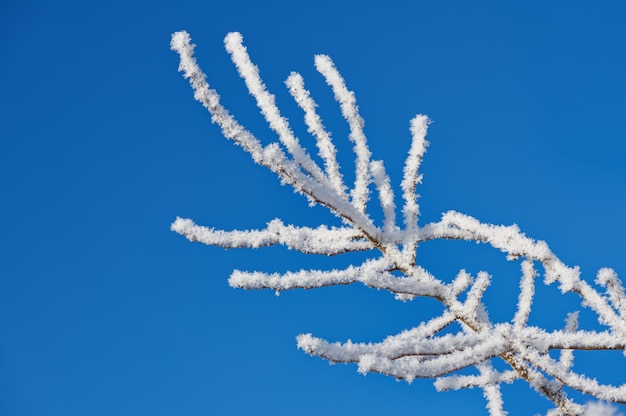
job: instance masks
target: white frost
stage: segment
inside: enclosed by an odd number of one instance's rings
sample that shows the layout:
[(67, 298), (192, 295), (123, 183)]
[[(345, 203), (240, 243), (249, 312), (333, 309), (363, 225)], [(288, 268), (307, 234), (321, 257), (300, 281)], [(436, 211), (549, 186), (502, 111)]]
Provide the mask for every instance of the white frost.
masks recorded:
[[(602, 384), (593, 378), (575, 371), (574, 352), (578, 350), (626, 350), (626, 297), (622, 283), (612, 269), (604, 268), (598, 272), (594, 287), (582, 278), (580, 268), (567, 266), (550, 249), (546, 243), (529, 238), (516, 226), (493, 225), (455, 211), (444, 212), (440, 221), (420, 226), (417, 188), (422, 178), (420, 168), (428, 143), (425, 138), (430, 121), (426, 115), (416, 115), (410, 122), (412, 141), (404, 166), (401, 184), (403, 225), (397, 224), (394, 190), (382, 161), (372, 160), (355, 98), (329, 56), (317, 55), (314, 64), (332, 90), (350, 129), (349, 140), (354, 144), (356, 176), (352, 190), (344, 184), (330, 132), (324, 126), (300, 74), (293, 72), (285, 81), (290, 93), (303, 112), (308, 132), (314, 137), (323, 168), (310, 157), (279, 110), (274, 96), (268, 92), (238, 33), (227, 34), (225, 45), (246, 85), (270, 127), (278, 136), (279, 142), (264, 145), (222, 106), (217, 92), (211, 89), (193, 55), (195, 47), (186, 31), (173, 33), (170, 47), (180, 55), (179, 69), (194, 89), (194, 98), (205, 106), (224, 134), (251, 155), (254, 161), (276, 173), (282, 182), (305, 196), (311, 204), (321, 204), (342, 220), (342, 227), (285, 225), (281, 219), (274, 219), (261, 229), (224, 231), (197, 225), (190, 219), (177, 218), (170, 228), (190, 240), (226, 248), (254, 248), (279, 245), (308, 254), (338, 255), (358, 251), (371, 253), (368, 259), (340, 270), (304, 270), (280, 273), (235, 270), (229, 280), (230, 286), (247, 289), (272, 289), (278, 294), (284, 290), (361, 283), (369, 287), (387, 290), (403, 301), (429, 296), (443, 304), (444, 313), (376, 343), (332, 342), (307, 334), (297, 336), (297, 346), (307, 353), (334, 362), (356, 363), (360, 373), (377, 372), (410, 382), (416, 378), (436, 378), (435, 385), (438, 390), (482, 388), (490, 415), (506, 415), (500, 385), (522, 379), (556, 407), (547, 414), (606, 416), (615, 415), (615, 408), (601, 402), (593, 402), (584, 406), (567, 397), (565, 389), (574, 390), (604, 401), (626, 404), (626, 384), (617, 386)], [(473, 277), (462, 269), (451, 283), (435, 276), (419, 264), (417, 254), (418, 245), (433, 240), (462, 240), (486, 244), (504, 253), (509, 261), (522, 260), (517, 309), (510, 322), (491, 322), (483, 298), (493, 278), (483, 270)], [(542, 271), (545, 284), (556, 283), (562, 292), (571, 292), (579, 296), (581, 305), (590, 309), (604, 329), (595, 331), (579, 330), (578, 312), (569, 313), (564, 330), (548, 331), (529, 325), (537, 280)], [(376, 226), (367, 212), (370, 188), (374, 184), (384, 216), (382, 226)], [(493, 358), (509, 366), (506, 370), (496, 371), (491, 364)], [(477, 374), (457, 373), (468, 367), (473, 367)], [(549, 355), (554, 349), (561, 352), (558, 360)]]

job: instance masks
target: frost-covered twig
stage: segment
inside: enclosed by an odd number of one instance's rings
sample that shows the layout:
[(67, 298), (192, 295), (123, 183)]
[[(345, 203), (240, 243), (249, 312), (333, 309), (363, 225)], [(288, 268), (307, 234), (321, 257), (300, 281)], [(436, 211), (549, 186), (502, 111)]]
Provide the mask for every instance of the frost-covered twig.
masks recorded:
[(401, 183), (401, 188), (403, 192), (404, 205), (403, 209), (404, 223), (406, 228), (405, 233), (405, 239), (403, 248), (405, 255), (411, 263), (415, 263), (416, 250), (418, 242), (418, 233), (416, 232), (418, 228), (419, 205), (417, 203), (418, 196), (416, 192), (417, 185), (421, 182), (422, 176), (419, 172), (419, 167), (427, 147), (428, 143), (425, 139), (429, 122), (428, 117), (423, 115), (416, 115), (411, 121), (412, 144), (405, 162), (403, 179)]
[(331, 58), (325, 55), (315, 55), (315, 68), (325, 77), (327, 83), (332, 89), (335, 95), (335, 98), (340, 105), (342, 113), (349, 125), (350, 129), (349, 139), (354, 142), (354, 150), (356, 157), (356, 176), (355, 183), (352, 193), (352, 202), (359, 211), (365, 212), (367, 202), (369, 193), (368, 187), (370, 180), (369, 164), (371, 154), (367, 145), (367, 141), (363, 130), (364, 126), (364, 121), (359, 114), (355, 96), (353, 92), (348, 90), (342, 77), (337, 70)]
[(285, 225), (278, 219), (271, 220), (265, 229), (260, 230), (227, 231), (217, 230), (197, 225), (190, 219), (177, 218), (171, 226), (172, 230), (186, 237), (191, 241), (228, 248), (256, 248), (275, 245), (279, 244), (306, 254), (319, 254), (334, 255), (349, 252), (368, 250), (375, 248), (370, 241), (363, 238), (362, 234), (357, 230), (345, 227), (341, 228), (321, 226), (314, 228)]
[(308, 132), (315, 136), (319, 154), (323, 159), (325, 163), (325, 170), (333, 187), (340, 195), (344, 196), (345, 188), (336, 158), (336, 149), (332, 142), (330, 135), (323, 125), (321, 119), (315, 110), (317, 105), (311, 97), (309, 92), (304, 87), (304, 81), (301, 75), (293, 71), (286, 81), (289, 91), (299, 106), (305, 113), (305, 122), (308, 127)]
[[(315, 66), (332, 89), (350, 130), (349, 139), (354, 145), (356, 174), (353, 189), (347, 189), (340, 172), (336, 149), (316, 110), (317, 105), (304, 85), (302, 76), (293, 72), (285, 83), (297, 104), (303, 111), (308, 132), (314, 137), (323, 168), (312, 159), (295, 136), (260, 77), (258, 68), (252, 63), (239, 33), (230, 33), (225, 40), (227, 50), (270, 127), (278, 136), (279, 142), (265, 145), (236, 121), (220, 103), (219, 94), (210, 88), (193, 55), (194, 47), (187, 32), (177, 32), (172, 37), (171, 47), (181, 55), (179, 69), (190, 82), (196, 99), (206, 107), (224, 134), (251, 155), (254, 161), (276, 173), (283, 182), (306, 196), (311, 203), (325, 206), (342, 221), (343, 227), (320, 226), (315, 228), (285, 224), (279, 219), (271, 220), (264, 229), (224, 231), (196, 225), (192, 220), (177, 218), (170, 228), (190, 240), (227, 248), (254, 248), (279, 245), (308, 254), (338, 255), (358, 251), (375, 253), (368, 259), (340, 270), (305, 270), (282, 273), (234, 271), (229, 280), (230, 286), (247, 289), (269, 289), (277, 291), (361, 283), (369, 287), (387, 290), (403, 301), (426, 296), (437, 300), (446, 308), (442, 314), (377, 343), (332, 342), (307, 334), (297, 336), (298, 348), (332, 362), (357, 362), (359, 373), (375, 372), (410, 381), (416, 378), (435, 378), (438, 391), (477, 387), (483, 389), (490, 415), (505, 415), (500, 384), (523, 380), (557, 407), (548, 414), (581, 415), (586, 407), (568, 398), (566, 391), (574, 390), (608, 402), (626, 403), (626, 384), (612, 387), (573, 370), (574, 353), (578, 350), (626, 350), (626, 297), (622, 283), (612, 269), (600, 269), (596, 281), (604, 294), (582, 279), (579, 268), (566, 266), (543, 241), (536, 241), (524, 235), (516, 225), (506, 226), (493, 225), (454, 211), (445, 212), (440, 221), (420, 226), (417, 187), (421, 181), (420, 165), (427, 147), (426, 134), (430, 121), (425, 115), (417, 115), (410, 123), (412, 141), (404, 167), (401, 186), (403, 225), (397, 223), (394, 191), (382, 161), (372, 160), (355, 98), (329, 56), (315, 56)], [(463, 240), (487, 244), (505, 253), (508, 260), (521, 260), (522, 274), (516, 312), (510, 321), (497, 323), (490, 320), (482, 299), (494, 277), (483, 271), (474, 278), (462, 269), (450, 284), (435, 276), (417, 262), (417, 246), (433, 240)], [(604, 330), (582, 330), (578, 328), (578, 312), (569, 313), (564, 331), (548, 331), (529, 325), (535, 293), (536, 278), (541, 274), (542, 269), (545, 284), (557, 283), (562, 292), (572, 292), (580, 297), (581, 305), (592, 309)], [(384, 217), (379, 227), (368, 214), (369, 193), (374, 184)], [(496, 371), (491, 360), (502, 360), (510, 368)], [(477, 375), (458, 374), (458, 370), (475, 366)], [(558, 361), (550, 356), (552, 350), (561, 350)]]
[(503, 373), (493, 372), (485, 374), (465, 376), (466, 375), (454, 375), (445, 377), (441, 377), (436, 380), (434, 384), (438, 391), (460, 390), (459, 389), (478, 387), (492, 384), (511, 383), (519, 378), (519, 374), (513, 370), (509, 370)]

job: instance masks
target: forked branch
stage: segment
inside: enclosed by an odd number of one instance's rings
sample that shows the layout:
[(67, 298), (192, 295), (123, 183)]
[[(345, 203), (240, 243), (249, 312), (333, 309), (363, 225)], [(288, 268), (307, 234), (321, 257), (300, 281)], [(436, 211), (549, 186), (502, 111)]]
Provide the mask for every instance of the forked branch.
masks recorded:
[[(372, 256), (362, 263), (339, 270), (305, 270), (283, 273), (234, 271), (228, 283), (237, 288), (282, 290), (362, 283), (369, 287), (387, 290), (404, 302), (419, 297), (435, 298), (446, 307), (443, 314), (377, 343), (332, 343), (309, 334), (297, 336), (298, 348), (332, 362), (357, 362), (359, 373), (376, 372), (409, 381), (418, 378), (434, 378), (438, 391), (478, 387), (482, 389), (491, 415), (504, 415), (500, 384), (523, 380), (557, 406), (550, 414), (580, 415), (586, 408), (567, 397), (565, 389), (575, 390), (604, 401), (626, 403), (626, 384), (619, 386), (606, 385), (572, 370), (575, 350), (624, 350), (626, 346), (626, 297), (622, 283), (612, 269), (600, 269), (595, 283), (605, 291), (601, 293), (581, 278), (579, 268), (566, 266), (544, 242), (526, 237), (517, 226), (496, 226), (454, 211), (445, 212), (440, 221), (420, 226), (417, 188), (422, 179), (420, 166), (428, 144), (426, 137), (429, 119), (419, 114), (410, 123), (412, 138), (400, 186), (402, 200), (402, 226), (397, 223), (394, 191), (382, 161), (372, 160), (354, 92), (350, 91), (330, 58), (324, 55), (315, 56), (315, 66), (332, 90), (348, 125), (355, 155), (355, 182), (350, 190), (344, 182), (337, 159), (337, 151), (300, 74), (293, 72), (285, 82), (290, 93), (303, 112), (308, 132), (314, 137), (323, 166), (318, 165), (303, 147), (263, 83), (258, 68), (252, 63), (239, 32), (226, 36), (225, 44), (239, 73), (270, 127), (279, 136), (279, 142), (264, 145), (222, 106), (217, 91), (211, 90), (193, 55), (194, 47), (187, 32), (177, 32), (172, 37), (171, 48), (180, 54), (179, 69), (190, 82), (196, 99), (206, 107), (224, 134), (250, 154), (255, 162), (275, 172), (281, 181), (307, 197), (311, 203), (325, 206), (342, 221), (343, 227), (321, 226), (314, 228), (284, 224), (280, 219), (271, 220), (264, 229), (224, 231), (196, 225), (192, 220), (177, 218), (170, 228), (190, 240), (227, 248), (255, 248), (280, 245), (308, 254), (336, 255), (360, 251), (372, 251)], [(462, 269), (452, 283), (446, 283), (418, 264), (416, 254), (418, 245), (433, 240), (463, 240), (487, 244), (501, 251), (512, 261), (521, 260), (520, 290), (516, 311), (510, 322), (493, 323), (486, 312), (483, 297), (493, 278), (487, 272), (480, 272), (474, 278)], [(583, 306), (592, 309), (604, 331), (579, 330), (577, 311), (569, 314), (564, 330), (550, 332), (528, 325), (535, 295), (536, 281), (540, 274), (535, 266), (540, 266), (546, 284), (558, 282), (560, 291), (577, 293)], [(368, 212), (371, 188), (376, 192), (384, 217), (378, 226)], [(507, 371), (495, 371), (491, 360), (502, 360), (510, 366)], [(477, 375), (456, 374), (460, 369), (476, 367)], [(462, 330), (451, 334), (448, 328), (456, 321)], [(558, 360), (549, 354), (554, 349), (562, 351)]]

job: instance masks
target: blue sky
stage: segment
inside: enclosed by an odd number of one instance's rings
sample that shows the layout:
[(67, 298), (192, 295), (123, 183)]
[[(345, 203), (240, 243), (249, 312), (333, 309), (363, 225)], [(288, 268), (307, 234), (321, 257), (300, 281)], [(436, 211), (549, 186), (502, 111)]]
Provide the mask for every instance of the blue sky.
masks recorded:
[[(0, 34), (3, 41), (0, 70), (0, 196), (0, 392), (1, 415), (84, 415), (379, 414), (484, 413), (481, 391), (436, 393), (429, 379), (408, 385), (377, 375), (360, 376), (354, 366), (332, 365), (296, 350), (295, 335), (307, 332), (333, 340), (375, 341), (417, 324), (437, 306), (425, 299), (403, 304), (388, 294), (357, 286), (281, 293), (245, 291), (228, 288), (227, 279), (232, 269), (275, 271), (330, 267), (355, 260), (308, 257), (277, 248), (237, 251), (191, 244), (168, 229), (177, 214), (217, 228), (257, 228), (276, 217), (299, 225), (337, 224), (337, 220), (320, 207), (311, 207), (223, 137), (177, 70), (178, 58), (169, 48), (171, 32), (187, 29), (197, 46), (197, 59), (230, 111), (260, 137), (274, 141), (224, 50), (222, 40), (229, 31), (240, 31), (261, 74), (301, 137), (305, 129), (283, 83), (291, 70), (301, 72), (318, 103), (349, 173), (350, 154), (347, 129), (327, 87), (313, 66), (313, 54), (330, 54), (357, 98), (374, 158), (383, 159), (396, 186), (410, 141), (409, 120), (419, 112), (432, 118), (421, 193), (422, 223), (438, 220), (441, 213), (453, 209), (496, 224), (518, 223), (528, 236), (545, 240), (568, 265), (579, 265), (589, 281), (605, 265), (626, 276), (624, 208), (626, 204), (626, 6), (616, 1), (443, 2), (293, 1), (164, 2), (160, 1), (6, 1), (0, 7)], [(489, 311), (507, 321), (515, 306), (518, 267), (491, 249), (453, 241), (421, 246), (418, 260), (436, 274), (453, 275), (463, 266), (473, 273), (483, 269), (495, 276), (486, 298)], [(575, 298), (542, 287), (531, 320), (549, 328), (561, 327), (567, 312), (578, 308)], [(577, 357), (576, 366), (603, 381), (621, 384), (626, 367), (618, 353)], [(503, 388), (506, 409), (514, 416), (547, 411), (547, 403), (522, 383)], [(582, 323), (593, 329), (592, 314), (582, 315)]]

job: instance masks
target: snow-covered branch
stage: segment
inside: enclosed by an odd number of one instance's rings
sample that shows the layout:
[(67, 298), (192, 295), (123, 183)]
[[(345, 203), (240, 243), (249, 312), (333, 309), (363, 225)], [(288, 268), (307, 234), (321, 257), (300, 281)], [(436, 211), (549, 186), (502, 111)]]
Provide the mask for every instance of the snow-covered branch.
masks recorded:
[[(355, 180), (351, 189), (344, 183), (335, 145), (316, 110), (317, 106), (299, 73), (292, 72), (285, 83), (296, 103), (304, 113), (304, 123), (315, 141), (322, 166), (311, 158), (276, 105), (275, 98), (267, 89), (250, 57), (239, 33), (229, 33), (224, 42), (233, 62), (269, 126), (278, 136), (279, 142), (264, 144), (245, 128), (221, 105), (219, 95), (208, 84), (193, 55), (195, 47), (186, 31), (172, 35), (171, 48), (180, 54), (179, 69), (190, 82), (196, 99), (204, 105), (224, 134), (251, 155), (254, 161), (276, 173), (282, 182), (307, 198), (310, 203), (324, 205), (343, 222), (341, 227), (322, 225), (313, 228), (286, 224), (276, 218), (260, 229), (223, 231), (197, 225), (190, 219), (177, 218), (170, 228), (190, 240), (225, 248), (256, 248), (279, 245), (307, 254), (335, 255), (354, 252), (372, 252), (370, 258), (339, 270), (304, 270), (280, 273), (235, 270), (229, 280), (230, 286), (247, 289), (269, 289), (279, 291), (361, 283), (369, 287), (387, 290), (404, 302), (419, 297), (430, 297), (442, 303), (445, 312), (396, 335), (392, 335), (377, 343), (333, 342), (308, 334), (298, 335), (296, 345), (307, 353), (334, 362), (356, 363), (360, 373), (375, 372), (410, 381), (419, 378), (436, 378), (435, 387), (441, 391), (478, 387), (482, 389), (490, 415), (506, 415), (500, 385), (523, 380), (557, 407), (547, 414), (582, 415), (594, 410), (568, 398), (567, 391), (577, 391), (609, 402), (626, 403), (626, 385), (611, 386), (574, 371), (575, 351), (626, 350), (626, 297), (623, 285), (613, 270), (604, 268), (599, 271), (594, 286), (584, 280), (578, 267), (567, 266), (550, 249), (546, 243), (529, 238), (515, 225), (506, 226), (489, 224), (462, 213), (450, 211), (443, 214), (440, 221), (420, 226), (417, 188), (422, 180), (420, 168), (427, 146), (426, 135), (430, 121), (426, 115), (417, 115), (410, 122), (411, 141), (400, 184), (402, 224), (398, 224), (394, 188), (382, 161), (372, 159), (354, 94), (327, 55), (315, 55), (315, 66), (332, 90), (349, 128), (348, 140), (352, 142), (355, 155)], [(418, 263), (417, 247), (433, 240), (462, 240), (486, 244), (504, 253), (509, 261), (520, 261), (521, 273), (516, 313), (506, 322), (491, 322), (484, 299), (494, 277), (483, 270), (473, 277), (462, 269), (451, 283), (438, 278)], [(564, 330), (549, 331), (530, 325), (536, 286), (541, 275), (546, 285), (557, 283), (561, 291), (578, 294), (581, 305), (594, 313), (602, 329), (579, 329), (578, 311), (568, 314)], [(371, 190), (376, 191), (384, 218), (374, 221), (369, 210)], [(507, 370), (496, 370), (492, 363), (495, 359), (508, 365)], [(466, 368), (474, 368), (477, 374), (457, 373)], [(558, 360), (549, 355), (554, 350), (561, 350)]]

